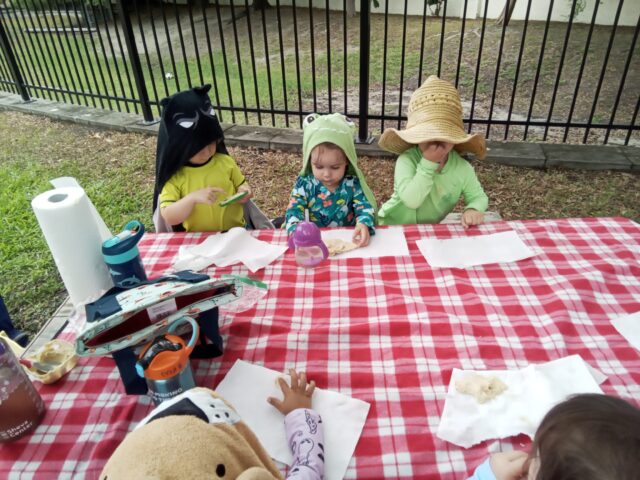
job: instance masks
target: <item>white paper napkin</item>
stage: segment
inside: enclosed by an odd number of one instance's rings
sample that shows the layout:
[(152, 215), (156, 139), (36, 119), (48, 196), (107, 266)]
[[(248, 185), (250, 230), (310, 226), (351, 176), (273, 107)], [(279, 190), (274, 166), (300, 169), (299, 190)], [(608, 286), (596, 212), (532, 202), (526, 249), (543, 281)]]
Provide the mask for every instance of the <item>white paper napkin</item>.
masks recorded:
[(612, 324), (621, 335), (636, 349), (640, 351), (640, 311), (635, 313), (616, 318), (612, 320)]
[[(286, 376), (279, 372), (245, 362), (238, 359), (234, 365), (215, 390), (235, 407), (242, 419), (253, 431), (272, 458), (288, 465), (292, 463), (292, 456), (286, 440), (283, 415), (266, 401), (270, 395), (282, 399), (282, 393), (277, 383), (277, 378)], [(330, 480), (343, 478), (360, 436), (370, 407), (369, 403), (335, 392), (316, 388), (313, 397), (313, 409), (321, 415), (324, 428), (325, 462), (325, 479)]]
[[(370, 237), (369, 245), (362, 247), (329, 258), (331, 259), (360, 258), (370, 258), (390, 256), (406, 256), (410, 254), (404, 233), (400, 227), (391, 227), (391, 228), (377, 229), (376, 234)], [(322, 231), (322, 239), (325, 241), (329, 239), (340, 239), (346, 242), (352, 242), (354, 229), (332, 229), (330, 230)]]
[(205, 241), (195, 246), (180, 246), (177, 259), (172, 268), (177, 271), (189, 269), (196, 271), (202, 270), (212, 264), (221, 267), (239, 263), (243, 263), (251, 272), (255, 272), (271, 263), (283, 254), (287, 249), (287, 245), (276, 245), (261, 241), (255, 238), (242, 227), (231, 228), (228, 232), (208, 237)]
[(424, 238), (416, 242), (420, 251), (431, 267), (439, 267), (464, 268), (484, 264), (513, 262), (534, 256), (535, 254), (519, 237), (515, 231), (507, 231), (488, 235), (470, 236), (448, 239)]
[[(603, 393), (588, 366), (579, 355), (573, 355), (539, 365), (531, 365), (519, 370), (466, 371), (454, 369), (450, 382), (441, 419), (437, 433), (439, 438), (463, 447), (468, 448), (484, 440), (504, 438), (523, 433), (532, 438), (544, 415), (556, 404), (566, 399), (569, 395), (581, 393)], [(498, 378), (508, 386), (507, 390), (493, 399), (482, 404), (478, 403), (474, 397), (456, 391), (456, 381), (470, 374), (475, 374)]]

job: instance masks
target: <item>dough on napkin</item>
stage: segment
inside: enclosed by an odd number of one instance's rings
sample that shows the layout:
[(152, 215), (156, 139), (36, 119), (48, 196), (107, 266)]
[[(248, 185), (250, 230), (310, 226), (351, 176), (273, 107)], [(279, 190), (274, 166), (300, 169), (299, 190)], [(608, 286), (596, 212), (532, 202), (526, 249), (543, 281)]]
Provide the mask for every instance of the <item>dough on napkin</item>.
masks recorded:
[(474, 397), (478, 403), (482, 404), (493, 399), (502, 393), (508, 388), (507, 385), (498, 378), (494, 376), (487, 376), (472, 374), (456, 381), (456, 390), (460, 393), (470, 395)]
[(351, 242), (348, 242), (338, 238), (330, 238), (325, 241), (330, 256), (334, 256), (338, 254), (354, 250), (359, 247), (357, 245)]

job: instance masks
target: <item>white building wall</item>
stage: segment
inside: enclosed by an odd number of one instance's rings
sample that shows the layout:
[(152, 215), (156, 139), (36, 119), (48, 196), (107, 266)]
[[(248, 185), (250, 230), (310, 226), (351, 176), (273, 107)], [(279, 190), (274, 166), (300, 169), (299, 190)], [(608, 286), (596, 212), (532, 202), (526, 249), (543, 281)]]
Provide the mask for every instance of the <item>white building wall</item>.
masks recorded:
[[(600, 0), (600, 4), (598, 14), (596, 18), (596, 24), (607, 25), (613, 24), (619, 3), (623, 1), (623, 5), (618, 24), (622, 26), (635, 26), (640, 16), (640, 0)], [(505, 6), (505, 0), (467, 0), (466, 17), (472, 19), (483, 19), (485, 4), (487, 8), (487, 19), (497, 19)], [(572, 0), (554, 0), (551, 21), (567, 22), (571, 10)], [(531, 8), (529, 19), (535, 21), (546, 21), (551, 0), (531, 0)], [(446, 17), (461, 18), (464, 13), (464, 0), (447, 0)], [(574, 18), (574, 23), (591, 23), (592, 16), (596, 0), (584, 0), (586, 8)], [(412, 15), (423, 15), (424, 0), (407, 0), (407, 14)], [(512, 20), (524, 20), (526, 13), (528, 0), (518, 0), (512, 16)], [(405, 0), (388, 0), (388, 13), (402, 15), (405, 9)], [(296, 5), (304, 9), (311, 3), (314, 8), (326, 8), (327, 0), (296, 0)], [(342, 10), (344, 0), (328, 0), (330, 10)], [(232, 2), (237, 6), (242, 8), (245, 4), (244, 0), (218, 0), (219, 5), (227, 5)], [(371, 2), (373, 13), (385, 13), (385, 0), (379, 0), (380, 7), (375, 8)], [(292, 6), (292, 0), (280, 0), (280, 6)], [(355, 0), (356, 11), (359, 11), (360, 0)], [(276, 5), (276, 0), (269, 0), (272, 5)], [(441, 11), (445, 8), (443, 4)]]
[[(624, 0), (618, 24), (624, 26), (635, 26), (640, 15), (640, 0)], [(597, 17), (596, 24), (607, 25), (613, 24), (620, 0), (600, 0)], [(572, 2), (568, 0), (554, 0), (551, 21), (567, 22), (571, 11)], [(529, 20), (546, 21), (551, 1), (547, 0), (531, 0), (532, 5), (529, 16)], [(481, 18), (484, 12), (484, 3), (488, 3), (487, 18), (498, 18), (504, 6), (504, 0), (480, 0), (481, 5), (478, 11), (478, 17)], [(574, 23), (591, 23), (596, 0), (585, 0), (585, 9), (573, 19)], [(511, 19), (518, 20), (524, 20), (527, 7), (527, 0), (518, 0)]]

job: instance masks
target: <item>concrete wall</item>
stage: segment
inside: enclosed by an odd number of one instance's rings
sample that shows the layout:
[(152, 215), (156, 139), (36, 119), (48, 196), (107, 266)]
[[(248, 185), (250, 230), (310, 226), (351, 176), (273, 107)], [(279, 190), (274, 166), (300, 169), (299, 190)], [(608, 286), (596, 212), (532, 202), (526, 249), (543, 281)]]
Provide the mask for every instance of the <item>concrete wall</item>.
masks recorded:
[[(487, 19), (496, 19), (504, 8), (505, 0), (467, 0), (467, 9), (464, 13), (464, 0), (447, 0), (447, 17), (460, 18), (466, 13), (466, 17), (470, 19), (480, 19), (484, 16), (485, 3), (487, 6)], [(624, 1), (618, 24), (622, 26), (635, 26), (640, 15), (640, 0), (600, 0), (600, 5), (595, 24), (612, 25), (620, 1)], [(551, 21), (566, 22), (569, 17), (573, 0), (554, 0)], [(551, 0), (531, 0), (531, 10), (528, 19), (536, 21), (546, 21)], [(577, 4), (585, 4), (584, 10), (574, 18), (574, 23), (591, 23), (594, 8), (596, 0), (577, 0)], [(406, 12), (410, 15), (423, 15), (424, 0), (408, 0)], [(512, 16), (512, 20), (524, 20), (527, 8), (528, 0), (517, 0), (516, 6)], [(405, 1), (399, 0), (388, 0), (388, 10), (390, 14), (404, 15)], [(327, 0), (296, 0), (296, 7), (305, 8), (311, 3), (315, 8), (326, 8)], [(329, 8), (333, 10), (342, 10), (344, 0), (328, 0)], [(244, 0), (218, 0), (219, 5), (228, 5), (232, 2), (238, 6), (245, 6)], [(379, 0), (380, 7), (374, 9), (372, 1), (372, 13), (384, 13), (386, 0)], [(280, 6), (292, 6), (292, 0), (280, 0)], [(360, 0), (355, 0), (356, 11), (359, 11)], [(276, 0), (269, 0), (272, 5), (276, 5)], [(209, 3), (216, 3), (212, 0)]]

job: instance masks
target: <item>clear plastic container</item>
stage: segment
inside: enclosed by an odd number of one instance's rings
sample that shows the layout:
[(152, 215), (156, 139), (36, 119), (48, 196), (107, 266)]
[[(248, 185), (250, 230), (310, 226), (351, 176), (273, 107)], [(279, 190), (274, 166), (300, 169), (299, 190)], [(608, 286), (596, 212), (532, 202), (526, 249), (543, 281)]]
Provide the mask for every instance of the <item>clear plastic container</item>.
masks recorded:
[(328, 257), (328, 251), (326, 246), (322, 240), (319, 228), (313, 222), (303, 221), (298, 224), (289, 239), (289, 247), (294, 249), (295, 258), (298, 265), (305, 268), (310, 268), (317, 265)]
[(295, 255), (296, 261), (298, 265), (306, 268), (310, 268), (316, 266), (325, 259), (325, 257), (320, 247), (316, 246), (297, 246), (295, 249)]
[(0, 442), (8, 442), (20, 438), (35, 429), (41, 421), (45, 412), (44, 402), (31, 382), (19, 361), (5, 341), (0, 338)]

